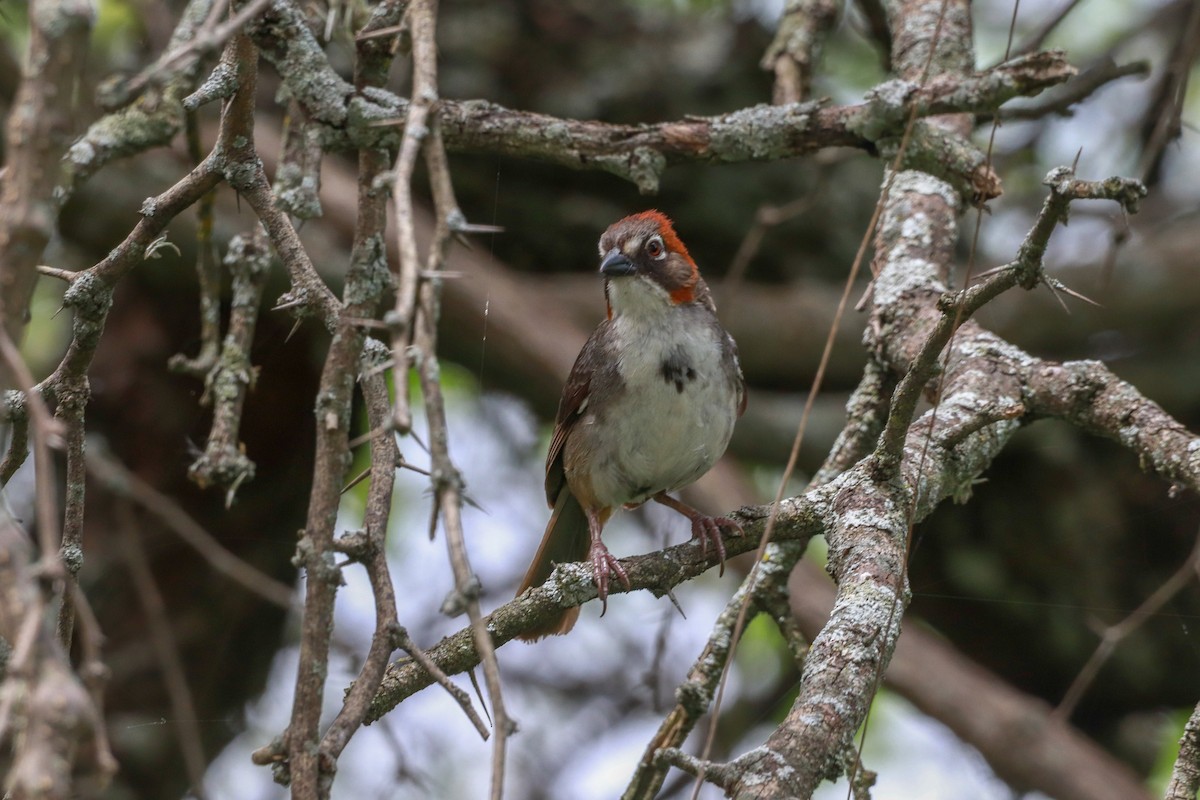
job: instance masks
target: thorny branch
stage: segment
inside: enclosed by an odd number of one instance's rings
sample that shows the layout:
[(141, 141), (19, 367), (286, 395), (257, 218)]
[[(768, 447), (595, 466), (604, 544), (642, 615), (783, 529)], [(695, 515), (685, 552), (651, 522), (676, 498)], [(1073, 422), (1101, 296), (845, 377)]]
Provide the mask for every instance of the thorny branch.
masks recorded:
[[(370, 481), (361, 534), (344, 534), (333, 545), (364, 565), (375, 602), (375, 627), (366, 657), (353, 685), (347, 690), (341, 710), (325, 731), (320, 748), (335, 760), (364, 721), (367, 708), (393, 652), (410, 642), (397, 617), (395, 593), (387, 560), (386, 541), (391, 511), (395, 468), (402, 456), (390, 426), (391, 408), (386, 380), (382, 372), (383, 347), (369, 350), (360, 382), (370, 432)], [(382, 292), (366, 279), (378, 270), (383, 254), (387, 223), (387, 195), (382, 180), (390, 162), (388, 151), (372, 147), (359, 152), (358, 212), (351, 255), (351, 275), (359, 286), (354, 290), (369, 295), (369, 301), (357, 308), (373, 314), (382, 303)], [(374, 84), (384, 75), (391, 60), (390, 52), (373, 44), (359, 42), (356, 82)], [(396, 24), (399, 12), (395, 4), (385, 3), (378, 6), (365, 27), (367, 31)]]
[[(656, 192), (663, 171), (670, 165), (693, 162), (731, 163), (789, 158), (840, 145), (886, 153), (913, 107), (922, 116), (959, 112), (990, 112), (1013, 97), (1034, 95), (1076, 74), (1061, 52), (1045, 52), (1022, 57), (979, 74), (949, 78), (920, 89), (902, 80), (886, 83), (865, 104), (832, 107), (821, 103), (793, 103), (775, 106), (761, 105), (714, 117), (694, 117), (660, 124), (622, 125), (564, 119), (508, 109), (487, 101), (438, 101), (437, 112), (448, 150), (502, 154), (577, 169), (603, 170), (635, 183), (643, 194)], [(344, 147), (397, 141), (395, 128), (426, 115), (420, 108), (410, 117), (410, 102), (380, 89), (359, 93), (332, 70), (298, 8), (277, 1), (247, 30), (287, 82), (292, 94), (311, 118), (328, 127), (330, 135), (345, 134)], [(965, 194), (992, 197), (999, 193), (998, 179), (985, 168), (983, 154), (934, 128), (918, 126), (905, 166), (921, 166), (947, 178)]]
[(1164, 795), (1164, 800), (1193, 800), (1200, 789), (1200, 703), (1189, 718), (1180, 741), (1180, 751), (1175, 763), (1171, 779)]
[[(435, 276), (443, 269), (452, 234), (465, 231), (465, 221), (453, 193), (439, 119), (433, 116), (438, 96), (435, 32), (437, 0), (415, 0), (408, 9), (413, 48), (412, 99), (409, 103), (395, 168), (393, 196), (398, 240), (400, 269), (394, 310), (388, 317), (392, 332), (392, 359), (396, 376), (407, 376), (410, 358), (415, 359), (428, 421), (434, 503), (431, 532), (441, 514), (456, 586), (442, 610), (451, 616), (467, 613), (477, 650), (481, 655), (494, 726), (491, 798), (499, 800), (503, 795), (507, 740), (514, 728), (503, 702), (498, 662), (479, 607), (479, 581), (469, 563), (462, 526), (463, 480), (449, 454), (449, 437), (437, 356), (437, 326), (440, 315), (440, 281)], [(437, 215), (435, 234), (422, 268), (426, 279), (421, 281), (422, 262), (417, 253), (412, 181), (417, 155), (424, 152)], [(398, 431), (407, 432), (412, 424), (406, 389), (398, 387), (392, 420)], [(404, 379), (396, 381), (399, 387), (407, 384)]]
[[(218, 144), (182, 181), (144, 205), (138, 226), (103, 261), (80, 273), (43, 270), (70, 283), (63, 304), (74, 312), (72, 341), (58, 369), (38, 386), (5, 395), (3, 417), (14, 430), (0, 479), (10, 478), (23, 458), (31, 428), (40, 449), (51, 429), (43, 402), (56, 406), (68, 454), (62, 543), (51, 510), (41, 509), (42, 561), (34, 565), (24, 533), (8, 518), (0, 526), (9, 580), (0, 580), (0, 631), (14, 646), (6, 676), (27, 690), (0, 696), (0, 733), (20, 713), (31, 723), (7, 785), (20, 798), (36, 778), (21, 755), (62, 755), (88, 739), (95, 774), (113, 770), (99, 714), (98, 628), (77, 588), (65, 583), (58, 633), (67, 644), (78, 611), (90, 698), (67, 668), (66, 654), (38, 621), (47, 606), (42, 584), (59, 582), (58, 551), (74, 573), (82, 528), (86, 378), (119, 280), (155, 251), (169, 221), (227, 181), (263, 223), (240, 257), (225, 353), (212, 367), (208, 388), (217, 408), (208, 450), (192, 469), (199, 480), (235, 488), (254, 471), (238, 444), (239, 409), (254, 379), (249, 357), (270, 244), (292, 280), (278, 307), (318, 318), (333, 336), (317, 401), (318, 446), (309, 514), (296, 556), (306, 569), (306, 607), (292, 720), (281, 739), (256, 753), (301, 797), (327, 797), (338, 757), (354, 732), (433, 680), (445, 684), (486, 737), (472, 704), (444, 678), (483, 663), (495, 724), (492, 796), (501, 796), (508, 719), (493, 649), (559, 610), (596, 596), (587, 566), (562, 564), (545, 585), (483, 617), (461, 530), (462, 481), (449, 455), (437, 360), (440, 271), (452, 233), (468, 231), (450, 190), (445, 150), (502, 153), (574, 168), (606, 170), (651, 193), (672, 163), (777, 160), (836, 145), (892, 154), (909, 115), (992, 114), (1009, 98), (1033, 95), (1076, 74), (1061, 53), (1032, 53), (976, 74), (950, 68), (924, 85), (898, 79), (879, 85), (857, 106), (805, 103), (816, 45), (837, 4), (796, 0), (763, 64), (776, 75), (776, 105), (651, 125), (622, 125), (564, 120), (479, 102), (438, 99), (434, 42), (435, 0), (379, 3), (362, 33), (353, 87), (333, 71), (297, 5), (281, 0), (242, 3), (223, 24), (226, 2), (192, 0), (161, 59), (110, 95), (123, 109), (99, 119), (67, 152), (62, 109), (46, 98), (68, 96), (91, 7), (41, 2), (71, 24), (35, 30), (31, 47), (45, 47), (52, 58), (23, 84), (9, 128), (10, 166), (0, 189), (0, 270), (4, 330), (14, 338), (22, 325), (37, 260), (4, 255), (31, 242), (40, 254), (55, 214), (77, 186), (110, 161), (170, 141), (190, 111), (211, 100), (227, 99)], [(962, 293), (943, 295), (938, 275), (949, 249), (905, 253), (897, 221), (928, 213), (930, 239), (953, 245), (953, 213), (963, 201), (997, 196), (1000, 183), (980, 153), (937, 120), (922, 120), (914, 131), (877, 244), (882, 262), (872, 318), (874, 357), (850, 406), (851, 423), (808, 492), (784, 502), (768, 569), (746, 591), (777, 621), (804, 667), (804, 683), (794, 711), (764, 746), (726, 765), (704, 764), (676, 749), (710, 703), (728, 648), (697, 659), (679, 703), (646, 753), (626, 797), (651, 797), (672, 762), (736, 792), (761, 780), (801, 794), (850, 759), (845, 746), (871, 697), (866, 677), (887, 660), (900, 621), (879, 615), (901, 587), (902, 525), (915, 501), (917, 519), (979, 475), (1021, 421), (1049, 415), (1120, 442), (1171, 483), (1200, 490), (1200, 440), (1098, 363), (1053, 364), (1030, 357), (969, 322), (970, 314), (1008, 287), (1038, 285), (1047, 240), (1073, 200), (1106, 197), (1133, 211), (1143, 190), (1131, 181), (1078, 182), (1068, 170), (1051, 173), (1051, 194), (1016, 260)], [(401, 629), (383, 543), (390, 513), (393, 468), (401, 461), (393, 431), (411, 428), (404, 377), (412, 358), (419, 370), (430, 426), (434, 486), (457, 578), (452, 610), (467, 612), (471, 624), (423, 654)], [(342, 301), (320, 280), (288, 214), (318, 213), (314, 181), (322, 146), (359, 149), (359, 223)], [(375, 596), (375, 632), (361, 670), (331, 726), (319, 729), (334, 599), (342, 577), (339, 552), (364, 565)], [(238, 31), (245, 22), (292, 92), (296, 147), (272, 192), (254, 147), (253, 95), (258, 53)], [(816, 532), (831, 540), (830, 569), (841, 583), (832, 621), (807, 652), (782, 604), (782, 579)], [(349, 425), (356, 378), (367, 407), (372, 462), (364, 530), (334, 539), (336, 515), (350, 453)], [(633, 586), (662, 594), (711, 566), (689, 543), (624, 561)], [(391, 358), (363, 333), (391, 285), (385, 249), (386, 168), (398, 148), (393, 181), (401, 270), (390, 324)], [(436, 237), (423, 261), (417, 252), (411, 179), (423, 152), (439, 216)], [(383, 89), (393, 37), (406, 19), (414, 46), (413, 93), (407, 101)], [(194, 522), (119, 469), (105, 468), (107, 481), (196, 541)], [(1135, 64), (1066, 84), (1058, 100), (1013, 114), (1057, 113), (1105, 82), (1140, 69)], [(1169, 798), (1195, 790), (1196, 716), (1192, 717)], [(753, 549), (769, 508), (738, 511), (749, 536), (727, 539), (730, 555)], [(197, 90), (201, 59), (229, 39), (224, 59)], [(917, 400), (927, 390), (940, 394), (942, 413), (913, 419)], [(868, 643), (851, 669), (833, 669), (864, 632)], [(258, 582), (209, 549), (211, 563), (247, 584)], [(896, 46), (919, 60), (921, 39), (900, 30)], [(286, 605), (287, 587), (263, 582), (257, 590)], [(382, 373), (390, 365), (397, 375), (394, 406)], [(951, 365), (939, 376), (936, 359), (950, 341)], [(913, 2), (898, 4), (900, 18), (920, 17)], [(386, 666), (397, 647), (414, 657)], [(43, 503), (53, 482), (38, 476)], [(67, 762), (51, 778), (69, 782)]]
[[(993, 374), (1013, 376), (1004, 392), (1026, 397), (1052, 366), (1005, 346), (1001, 350), (995, 338), (968, 322), (957, 337), (950, 375), (943, 378), (941, 411), (931, 432), (928, 415), (910, 426), (900, 468), (906, 485), (923, 487), (918, 520), (980, 473), (1005, 443), (1024, 415), (1035, 411), (1041, 403), (1020, 404), (1001, 396), (983, 408), (974, 400), (982, 390), (994, 395)], [(859, 563), (887, 541), (891, 557), (879, 577), (898, 574), (910, 495), (879, 479), (881, 467), (879, 456), (870, 458), (799, 497), (785, 502), (776, 539), (782, 543), (822, 532), (831, 540), (833, 568), (840, 576), (860, 574)], [(891, 281), (902, 275), (884, 268), (877, 313), (886, 319), (898, 312), (902, 299), (924, 318), (897, 336), (884, 358), (906, 372), (920, 353), (939, 352), (944, 334), (938, 332), (936, 320), (955, 317), (955, 302), (976, 303), (1000, 289), (1015, 286), (1030, 268), (1037, 270), (1046, 230), (1038, 223), (1014, 265), (950, 302), (939, 302), (940, 291), (903, 292)], [(494, 642), (501, 644), (553, 615), (556, 609), (593, 598), (596, 592), (586, 565), (563, 565), (545, 585), (498, 609), (487, 620)], [(635, 590), (645, 588), (661, 595), (706, 566), (690, 544), (623, 561)], [(1080, 182), (1056, 170), (1045, 217), (1058, 222), (1068, 200), (1104, 196), (1133, 203), (1139, 195), (1136, 185), (1126, 181)], [(375, 718), (429, 682), (419, 667), (407, 662), (391, 667), (370, 716)], [(469, 669), (479, 662), (466, 628), (428, 651), (431, 657), (448, 673)], [(753, 549), (769, 507), (738, 511), (749, 536), (726, 539), (730, 555)], [(1200, 441), (1179, 428), (1180, 441), (1144, 442), (1134, 447), (1152, 465), (1170, 453), (1188, 452), (1189, 443)], [(861, 613), (872, 603), (885, 614), (893, 596), (886, 581), (879, 592), (843, 584), (843, 593), (869, 605), (840, 613)], [(1121, 406), (1153, 416), (1162, 411), (1106, 371), (1100, 382), (1127, 396)], [(877, 508), (876, 524), (887, 525), (893, 536), (882, 540), (872, 527), (858, 529), (855, 535), (839, 532), (840, 520), (857, 519), (863, 508)], [(914, 192), (933, 191), (939, 199), (952, 196), (915, 173), (902, 173), (893, 190), (910, 201)], [(1200, 482), (1200, 454), (1184, 464), (1173, 463), (1170, 479), (1191, 486)], [(981, 348), (1005, 355), (1005, 368), (974, 368), (967, 356), (979, 354)], [(913, 215), (910, 207), (898, 206), (884, 217), (882, 237)], [(830, 657), (829, 645), (818, 639), (806, 664), (806, 676)], [(871, 647), (857, 670), (861, 692), (871, 685), (869, 664), (883, 655)], [(761, 756), (753, 756), (713, 775), (747, 775)], [(990, 414), (988, 424), (963, 437), (962, 429), (975, 414)], [(937, 287), (936, 265), (930, 263), (927, 274), (912, 279)], [(1082, 389), (1073, 395), (1075, 414), (1087, 408), (1088, 399)], [(844, 719), (833, 740), (856, 729), (855, 718)], [(843, 687), (828, 687), (829, 698), (855, 696)], [(929, 435), (932, 447), (918, 473), (917, 466)], [(1164, 421), (1147, 421), (1148, 430), (1163, 430)], [(993, 415), (993, 404), (1013, 410)], [(1116, 437), (1119, 427), (1104, 428), (1104, 434)], [(907, 263), (901, 252), (893, 266)], [(861, 574), (876, 575), (876, 567)]]

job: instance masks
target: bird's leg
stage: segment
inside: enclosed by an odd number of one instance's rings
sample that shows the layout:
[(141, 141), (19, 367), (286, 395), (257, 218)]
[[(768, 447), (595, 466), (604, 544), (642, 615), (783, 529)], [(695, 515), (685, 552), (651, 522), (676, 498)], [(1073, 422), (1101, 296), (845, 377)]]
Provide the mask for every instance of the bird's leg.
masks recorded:
[(703, 557), (707, 558), (708, 544), (712, 543), (719, 557), (719, 574), (723, 575), (726, 556), (726, 552), (721, 533), (721, 528), (727, 529), (731, 535), (743, 535), (743, 529), (737, 521), (727, 517), (706, 515), (683, 502), (664, 493), (660, 491), (651, 498), (657, 502), (675, 510), (691, 520), (693, 538), (699, 540)]
[(604, 512), (600, 510), (585, 509), (591, 541), (589, 555), (593, 570), (598, 596), (602, 603), (601, 617), (606, 612), (609, 580), (610, 574), (615, 574), (628, 591), (631, 587), (627, 573), (620, 563), (609, 551), (602, 541), (601, 534), (604, 522)]

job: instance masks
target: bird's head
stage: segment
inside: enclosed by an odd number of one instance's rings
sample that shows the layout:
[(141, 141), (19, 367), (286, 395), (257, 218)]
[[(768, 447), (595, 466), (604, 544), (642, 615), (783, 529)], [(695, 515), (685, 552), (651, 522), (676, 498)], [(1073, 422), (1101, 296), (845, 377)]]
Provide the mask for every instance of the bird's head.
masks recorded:
[(699, 301), (708, 302), (708, 292), (695, 263), (673, 228), (671, 220), (659, 211), (650, 210), (623, 218), (610, 226), (599, 240), (600, 272), (605, 279), (609, 316), (644, 305), (666, 307)]

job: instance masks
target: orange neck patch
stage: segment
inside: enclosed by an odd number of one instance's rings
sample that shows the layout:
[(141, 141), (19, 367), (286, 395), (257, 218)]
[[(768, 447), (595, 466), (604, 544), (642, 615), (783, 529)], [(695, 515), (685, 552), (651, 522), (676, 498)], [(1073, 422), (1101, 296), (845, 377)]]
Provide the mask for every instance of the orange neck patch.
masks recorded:
[(680, 304), (693, 302), (695, 299), (694, 284), (681, 287), (670, 292), (669, 296), (673, 304)]

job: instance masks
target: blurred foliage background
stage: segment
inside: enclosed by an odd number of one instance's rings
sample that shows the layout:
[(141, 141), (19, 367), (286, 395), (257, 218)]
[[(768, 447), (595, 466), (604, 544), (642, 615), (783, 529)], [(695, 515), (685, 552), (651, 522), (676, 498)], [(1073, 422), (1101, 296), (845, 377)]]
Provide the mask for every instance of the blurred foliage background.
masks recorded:
[[(878, 198), (883, 165), (861, 152), (830, 151), (782, 163), (674, 167), (654, 198), (611, 176), (491, 156), (456, 154), (452, 164), (459, 201), (470, 220), (503, 226), (504, 234), (476, 238), (467, 257), (484, 259), (522, 291), (571, 316), (575, 329), (546, 328), (545, 336), (580, 341), (604, 310), (594, 272), (596, 236), (614, 219), (652, 205), (670, 213), (716, 293), (723, 316), (740, 344), (752, 397), (731, 452), (748, 500), (772, 497), (840, 288)], [(1039, 182), (1050, 168), (1079, 159), (1079, 176), (1144, 175), (1152, 192), (1136, 219), (1107, 207), (1077, 207), (1071, 226), (1055, 235), (1048, 262), (1052, 274), (1100, 305), (1058, 300), (1045, 290), (1006, 296), (982, 313), (981, 322), (1042, 358), (1100, 358), (1192, 429), (1200, 429), (1200, 197), (1196, 91), (1185, 94), (1182, 135), (1159, 153), (1147, 148), (1174, 62), (1195, 74), (1182, 35), (1194, 4), (1177, 0), (1083, 0), (1047, 38), (1083, 70), (1145, 59), (1148, 73), (1113, 82), (1068, 112), (1005, 122), (995, 134), (994, 164), (1006, 191), (982, 216), (977, 250), (969, 253), (977, 215), (967, 213), (956, 279), (1011, 260), (1045, 192)], [(911, 562), (912, 612), (1010, 682), (1055, 704), (1096, 645), (1098, 628), (1123, 618), (1185, 560), (1200, 527), (1200, 500), (1172, 492), (1116, 447), (1055, 423), (1030, 424), (962, 504), (941, 509), (917, 530)], [(326, 340), (322, 330), (267, 313), (252, 358), (260, 370), (242, 434), (259, 471), (228, 511), (219, 493), (201, 491), (185, 479), (191, 449), (208, 431), (200, 382), (165, 370), (168, 357), (198, 347), (194, 218), (177, 220), (169, 237), (181, 250), (147, 263), (121, 285), (93, 372), (89, 430), (133, 471), (176, 499), (229, 548), (274, 576), (294, 580), (291, 556), (311, 470), (313, 396)], [(464, 0), (442, 4), (439, 21), (442, 95), (569, 117), (635, 123), (720, 113), (771, 100), (771, 75), (757, 66), (780, 13), (776, 0)], [(215, 755), (243, 726), (243, 709), (264, 687), (270, 663), (287, 635), (286, 615), (221, 582), (151, 518), (139, 520), (183, 651), (208, 754)], [(166, 704), (147, 630), (116, 545), (117, 501), (95, 488), (90, 495), (83, 585), (102, 619), (113, 676), (107, 703), (123, 771), (113, 796), (176, 797), (186, 788), (176, 745), (154, 725)], [(1194, 584), (1119, 648), (1076, 713), (1075, 723), (1146, 772), (1180, 723), (1172, 714), (1200, 696), (1200, 595)], [(65, 270), (91, 266), (130, 231), (143, 198), (165, 190), (190, 163), (181, 143), (111, 166), (96, 176), (68, 206), (46, 260)], [(488, 306), (449, 287), (444, 340), (468, 396), (516, 396), (546, 424), (557, 401), (557, 385), (526, 380), (507, 365), (523, 359), (502, 339), (486, 339)], [(102, 1), (93, 42), (91, 80), (137, 69), (161, 52), (181, 3)], [(851, 3), (824, 47), (815, 93), (852, 103), (887, 73), (855, 3)], [(852, 314), (843, 324), (799, 469), (814, 471), (840, 427), (840, 408), (862, 372), (861, 317)], [(785, 706), (797, 676), (783, 660), (727, 703), (720, 743), (725, 750)], [(323, 273), (335, 286), (346, 264), (353, 209), (326, 195), (326, 218), (306, 223), (301, 233)], [(43, 277), (25, 350), (40, 377), (62, 357), (69, 320), (55, 314), (63, 288)], [(0, 4), (0, 113), (7, 114), (23, 52), (25, 5)], [(1012, 3), (980, 0), (974, 6), (979, 66), (995, 63), (1004, 54)], [(1018, 46), (1036, 33), (1063, 2), (1023, 4), (1012, 37)], [(277, 77), (263, 66), (260, 130), (278, 139)], [(251, 218), (223, 189), (216, 235), (220, 247)], [(540, 446), (514, 433), (509, 458), (540, 478)], [(583, 688), (607, 694), (617, 709), (637, 688), (610, 674)], [(782, 658), (772, 637), (753, 635), (741, 655), (755, 663)], [(350, 27), (337, 24), (328, 45), (349, 66)], [(741, 249), (765, 209), (779, 211), (752, 252)], [(79, 129), (97, 116), (91, 85), (80, 88)], [(205, 146), (213, 141), (216, 111), (206, 107), (197, 123)], [(328, 157), (325, 176), (354, 168), (348, 156)], [(533, 507), (526, 539), (535, 541), (543, 510)], [(406, 88), (406, 65), (398, 58), (392, 88)], [(490, 601), (505, 601), (512, 586), (487, 586)], [(992, 126), (982, 123), (975, 138), (985, 149)], [(330, 10), (318, 1), (308, 7), (317, 21)], [(514, 682), (548, 680), (518, 669)], [(279, 274), (267, 302), (286, 288)], [(399, 537), (423, 536), (420, 523)]]

